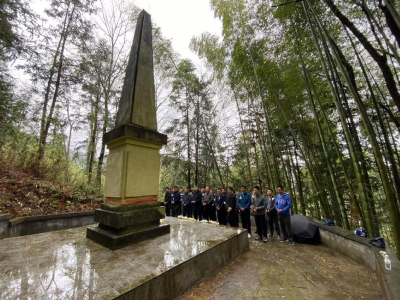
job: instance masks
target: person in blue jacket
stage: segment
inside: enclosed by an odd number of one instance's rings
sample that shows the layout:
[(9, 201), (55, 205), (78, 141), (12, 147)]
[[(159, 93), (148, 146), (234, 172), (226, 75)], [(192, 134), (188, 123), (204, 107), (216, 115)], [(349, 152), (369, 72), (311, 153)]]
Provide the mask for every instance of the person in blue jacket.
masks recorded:
[(177, 186), (175, 186), (173, 190), (174, 191), (172, 196), (172, 200), (171, 203), (173, 207), (172, 210), (172, 217), (178, 217), (179, 213), (180, 215), (181, 201), (181, 195), (179, 191)]
[(248, 238), (251, 238), (251, 230), (250, 213), (251, 199), (251, 195), (247, 192), (246, 191), (246, 186), (242, 185), (241, 188), (241, 193), (239, 193), (237, 201), (238, 208), (240, 213), (242, 223), (242, 227), (247, 229), (248, 231)]
[(289, 242), (289, 245), (293, 245), (293, 239), (291, 229), (290, 210), (292, 206), (290, 195), (284, 192), (284, 187), (279, 185), (277, 189), (278, 193), (275, 198), (275, 205), (279, 218), (280, 225), (282, 233), (284, 237), (280, 242)]

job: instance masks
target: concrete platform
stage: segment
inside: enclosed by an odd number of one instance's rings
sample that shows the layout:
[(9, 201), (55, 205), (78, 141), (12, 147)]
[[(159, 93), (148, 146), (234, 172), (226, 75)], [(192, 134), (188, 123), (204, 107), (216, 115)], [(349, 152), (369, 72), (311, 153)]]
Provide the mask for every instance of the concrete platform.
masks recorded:
[(0, 240), (0, 299), (167, 299), (171, 299), (182, 293), (194, 284), (205, 278), (249, 248), (247, 231), (171, 218), (167, 218), (165, 223), (170, 225), (171, 230), (170, 234), (147, 240), (113, 252), (86, 238), (87, 227), (82, 227), (59, 231)]

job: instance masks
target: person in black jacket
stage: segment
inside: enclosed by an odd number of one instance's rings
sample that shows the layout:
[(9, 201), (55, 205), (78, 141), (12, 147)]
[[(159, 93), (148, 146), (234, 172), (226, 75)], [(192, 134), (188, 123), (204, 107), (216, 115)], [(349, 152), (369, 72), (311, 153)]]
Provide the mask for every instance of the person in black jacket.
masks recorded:
[(237, 200), (232, 187), (228, 187), (228, 192), (226, 196), (226, 201), (228, 205), (228, 215), (229, 225), (232, 227), (239, 227), (238, 222), (238, 221)]
[(191, 205), (192, 203), (194, 215), (194, 219), (201, 221), (202, 219), (202, 200), (203, 196), (201, 192), (198, 187), (199, 186), (195, 186), (195, 188), (192, 194)]
[(273, 192), (272, 189), (268, 189), (267, 194), (266, 203), (267, 201), (266, 212), (266, 216), (270, 230), (270, 232), (269, 236), (273, 236), (274, 230), (274, 226), (277, 233), (278, 240), (280, 240), (280, 228), (278, 222), (278, 215), (277, 211), (275, 207), (275, 200), (273, 196)]
[(166, 211), (166, 216), (170, 216), (171, 214), (171, 192), (169, 187), (166, 187), (165, 190), (164, 203)]
[(218, 216), (218, 221), (220, 225), (227, 225), (226, 218), (227, 220), (225, 203), (226, 201), (226, 197), (225, 190), (220, 188), (217, 191), (217, 198), (216, 205)]
[(189, 189), (186, 188), (184, 191), (183, 198), (183, 216), (186, 217), (191, 218), (192, 216), (192, 211), (191, 196), (189, 192)]
[(179, 188), (175, 186), (171, 202), (173, 208), (172, 209), (172, 216), (174, 217), (178, 217), (179, 213), (180, 215), (181, 203), (181, 195), (178, 189)]

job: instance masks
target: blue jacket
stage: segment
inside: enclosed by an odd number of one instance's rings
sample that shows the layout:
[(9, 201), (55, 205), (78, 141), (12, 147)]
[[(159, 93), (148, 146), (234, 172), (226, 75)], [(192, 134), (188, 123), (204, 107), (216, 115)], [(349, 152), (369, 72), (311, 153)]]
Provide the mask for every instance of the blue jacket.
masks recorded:
[(177, 204), (181, 204), (181, 195), (179, 191), (175, 192), (173, 194), (173, 200), (175, 205)]
[(184, 204), (189, 205), (191, 204), (192, 198), (190, 194), (188, 193), (189, 194), (184, 194), (183, 196), (183, 200)]
[(249, 209), (251, 204), (251, 196), (250, 194), (246, 192), (244, 195), (241, 192), (239, 195), (237, 201), (238, 207), (240, 211), (241, 208), (248, 209)]
[(282, 214), (285, 216), (290, 216), (290, 209), (292, 206), (291, 198), (290, 198), (289, 194), (285, 193), (281, 196), (278, 193), (275, 198), (275, 206), (277, 210), (281, 209), (283, 212)]

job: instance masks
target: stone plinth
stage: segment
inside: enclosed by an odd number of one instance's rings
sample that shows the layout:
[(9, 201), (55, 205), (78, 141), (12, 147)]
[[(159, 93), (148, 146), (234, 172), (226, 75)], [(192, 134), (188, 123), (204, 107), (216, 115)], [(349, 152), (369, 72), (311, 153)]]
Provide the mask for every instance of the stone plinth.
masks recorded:
[(119, 249), (128, 245), (169, 233), (170, 229), (170, 225), (160, 225), (160, 219), (165, 218), (165, 208), (160, 206), (158, 201), (148, 203), (132, 205), (118, 205), (102, 204), (101, 209), (95, 211), (94, 221), (100, 224), (96, 227), (87, 228), (87, 238), (88, 238), (112, 250)]

